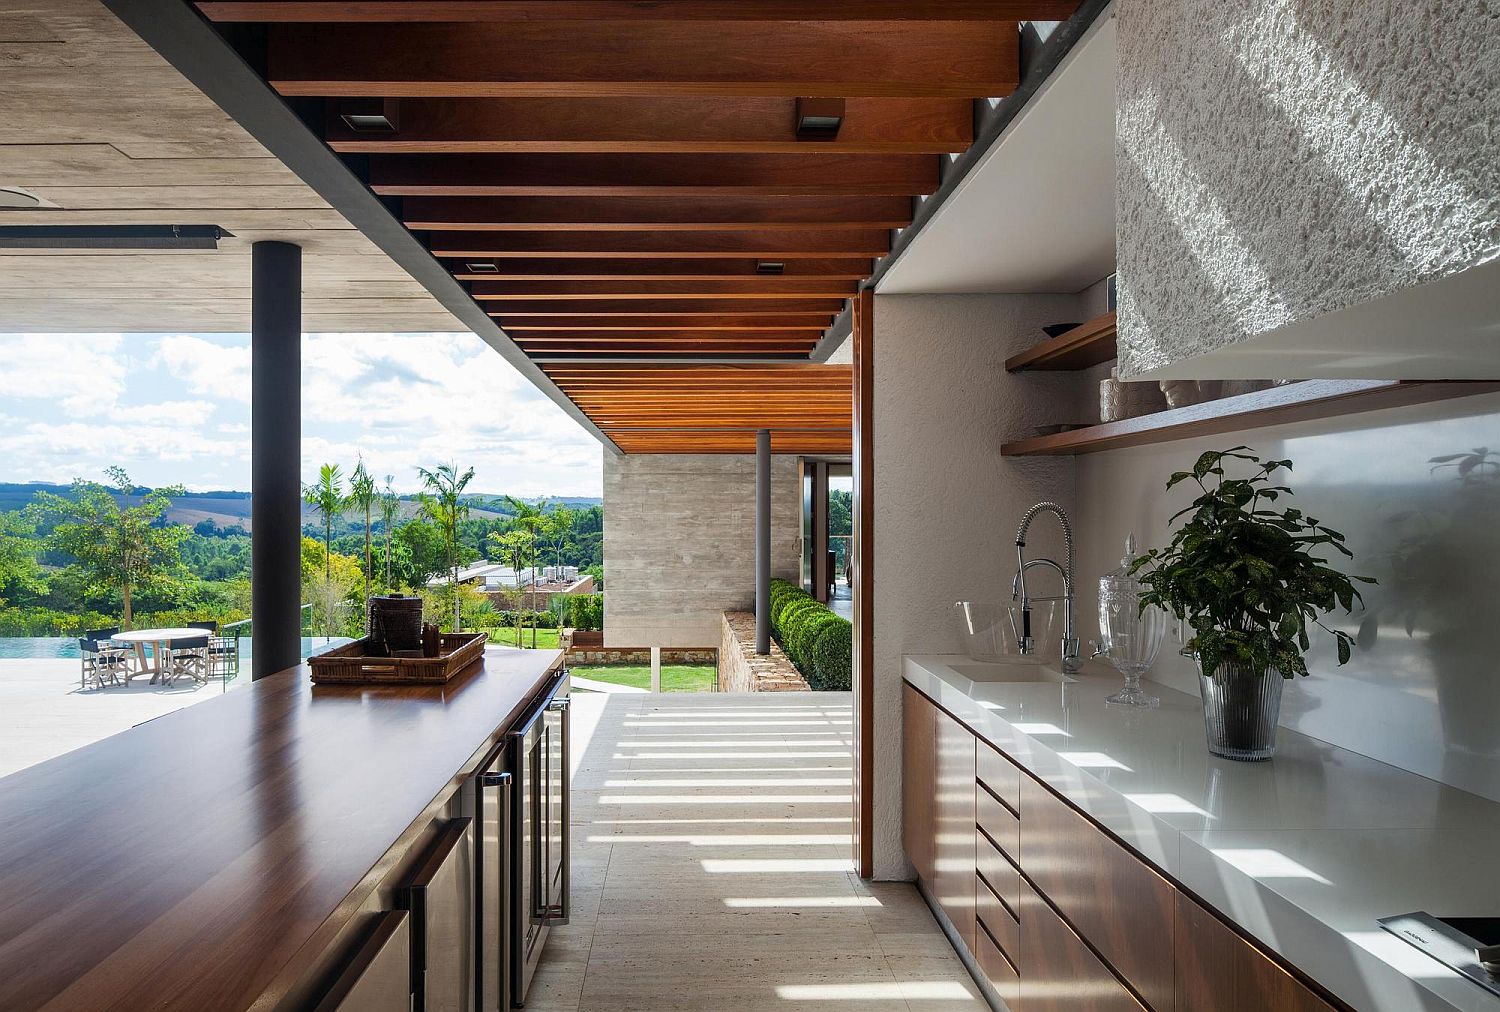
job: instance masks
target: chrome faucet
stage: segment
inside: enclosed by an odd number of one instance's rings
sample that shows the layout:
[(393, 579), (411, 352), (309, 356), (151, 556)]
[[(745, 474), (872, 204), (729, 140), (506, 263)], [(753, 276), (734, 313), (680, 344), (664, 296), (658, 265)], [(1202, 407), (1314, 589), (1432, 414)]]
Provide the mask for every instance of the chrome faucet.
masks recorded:
[[(1061, 647), (1061, 667), (1066, 674), (1080, 671), (1079, 641), (1076, 635), (1074, 610), (1075, 596), (1073, 532), (1069, 518), (1060, 505), (1050, 502), (1040, 502), (1027, 509), (1018, 527), (1015, 542), (1017, 549), (1018, 569), (1013, 580), (1013, 599), (1019, 600), (1021, 613), (1021, 628), (1017, 634), (1021, 654), (1035, 653), (1036, 645), (1031, 633), (1031, 606), (1036, 601), (1054, 601), (1058, 598), (1033, 598), (1027, 593), (1026, 571), (1035, 566), (1044, 566), (1057, 570), (1063, 582), (1064, 626)], [(1025, 560), (1026, 535), (1033, 520), (1044, 511), (1055, 515), (1063, 534), (1066, 556), (1066, 567), (1050, 559)]]

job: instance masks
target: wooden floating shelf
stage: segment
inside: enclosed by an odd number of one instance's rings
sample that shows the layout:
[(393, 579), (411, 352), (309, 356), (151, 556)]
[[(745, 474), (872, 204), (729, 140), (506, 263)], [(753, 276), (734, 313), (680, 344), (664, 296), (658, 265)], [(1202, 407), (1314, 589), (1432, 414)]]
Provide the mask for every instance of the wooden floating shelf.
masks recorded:
[(1226, 433), (1255, 427), (1299, 422), (1500, 391), (1500, 382), (1359, 380), (1310, 380), (1061, 433), (1006, 442), (1000, 450), (1004, 456), (1074, 455)]
[(1007, 359), (1004, 367), (1011, 372), (1030, 370), (1072, 371), (1085, 369), (1116, 358), (1117, 313), (1109, 312)]

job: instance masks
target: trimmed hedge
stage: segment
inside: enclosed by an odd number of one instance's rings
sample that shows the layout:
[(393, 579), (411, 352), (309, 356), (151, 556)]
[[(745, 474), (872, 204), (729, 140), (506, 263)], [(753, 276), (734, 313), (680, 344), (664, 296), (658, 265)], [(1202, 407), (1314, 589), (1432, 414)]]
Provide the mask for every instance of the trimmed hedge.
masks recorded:
[(852, 626), (802, 589), (785, 580), (772, 580), (770, 614), (773, 633), (787, 655), (813, 689), (828, 691), (848, 691), (852, 685)]
[(840, 617), (837, 622), (826, 627), (817, 638), (813, 648), (814, 678), (809, 681), (814, 688), (825, 691), (850, 691), (852, 687), (852, 624)]

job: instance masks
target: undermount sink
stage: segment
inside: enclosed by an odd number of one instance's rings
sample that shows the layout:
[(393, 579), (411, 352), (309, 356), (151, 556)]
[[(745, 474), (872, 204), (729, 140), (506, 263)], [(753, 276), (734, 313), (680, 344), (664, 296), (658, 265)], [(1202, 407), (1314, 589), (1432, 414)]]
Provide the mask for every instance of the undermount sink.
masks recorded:
[(1018, 657), (1012, 660), (990, 662), (965, 659), (946, 662), (947, 666), (956, 673), (975, 682), (1036, 683), (1066, 683), (1074, 679), (1049, 666), (1042, 660), (1025, 657)]

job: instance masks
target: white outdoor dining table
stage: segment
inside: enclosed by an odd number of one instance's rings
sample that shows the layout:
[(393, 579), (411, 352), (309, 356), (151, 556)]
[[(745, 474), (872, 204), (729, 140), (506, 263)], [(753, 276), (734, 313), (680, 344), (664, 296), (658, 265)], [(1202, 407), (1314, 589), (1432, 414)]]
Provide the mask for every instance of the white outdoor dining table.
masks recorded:
[[(161, 673), (161, 668), (166, 642), (175, 639), (210, 636), (212, 632), (201, 628), (182, 627), (176, 628), (141, 629), (118, 633), (111, 637), (112, 642), (134, 645), (139, 666), (136, 674), (151, 673), (150, 683), (156, 683)], [(151, 666), (147, 667), (145, 647), (148, 643), (153, 645)]]

